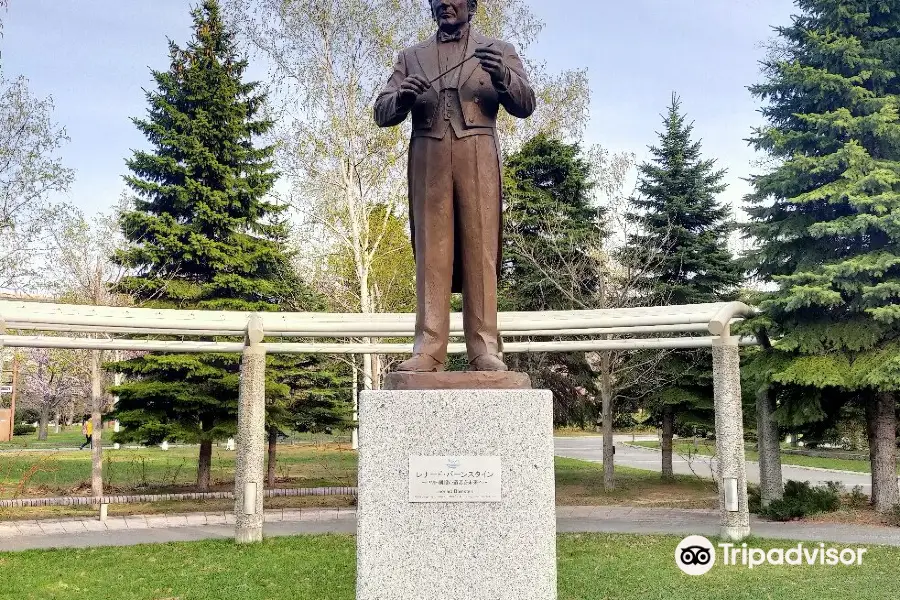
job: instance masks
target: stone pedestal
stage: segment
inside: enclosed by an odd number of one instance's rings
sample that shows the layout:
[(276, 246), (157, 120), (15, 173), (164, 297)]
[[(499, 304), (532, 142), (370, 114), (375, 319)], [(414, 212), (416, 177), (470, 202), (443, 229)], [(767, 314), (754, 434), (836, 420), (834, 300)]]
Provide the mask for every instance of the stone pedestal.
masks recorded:
[[(362, 392), (359, 404), (360, 439), (358, 501), (357, 600), (552, 600), (556, 598), (556, 534), (551, 392), (542, 390), (398, 390)], [(458, 501), (429, 501), (422, 496), (421, 489), (434, 489), (437, 495), (453, 489), (462, 495), (445, 497)], [(499, 486), (485, 485), (484, 478), (500, 475)], [(474, 498), (488, 498), (492, 501), (465, 501), (471, 488)], [(431, 477), (434, 488), (423, 488), (422, 481)]]
[(447, 390), (520, 389), (532, 389), (529, 374), (511, 371), (495, 372), (463, 371), (461, 372), (441, 372), (431, 373), (409, 372), (395, 372), (385, 375), (383, 390)]

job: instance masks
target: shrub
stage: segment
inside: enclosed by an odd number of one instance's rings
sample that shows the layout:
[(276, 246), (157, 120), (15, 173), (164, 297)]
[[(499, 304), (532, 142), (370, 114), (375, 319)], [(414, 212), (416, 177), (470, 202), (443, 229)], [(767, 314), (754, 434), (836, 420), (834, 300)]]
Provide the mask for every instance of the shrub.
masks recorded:
[(888, 515), (888, 520), (891, 525), (895, 526), (900, 527), (900, 504), (896, 504), (893, 508)]
[(869, 498), (863, 492), (862, 486), (858, 485), (853, 487), (851, 492), (848, 496), (847, 502), (850, 507), (855, 508), (862, 508), (869, 504)]
[(35, 433), (36, 429), (33, 424), (27, 423), (19, 423), (14, 425), (13, 431), (13, 435), (16, 436), (29, 435)]
[(786, 521), (810, 515), (826, 512), (832, 512), (840, 508), (840, 496), (843, 486), (837, 482), (828, 482), (824, 485), (814, 487), (808, 482), (801, 482), (790, 480), (785, 484), (784, 497), (780, 500), (774, 501), (764, 508), (760, 508), (760, 514), (770, 519), (778, 521)]
[(39, 420), (40, 418), (38, 411), (32, 408), (25, 408), (17, 407), (15, 414), (15, 421), (18, 422), (33, 423)]
[(761, 490), (758, 485), (750, 484), (748, 482), (748, 508), (750, 513), (760, 514), (761, 510)]

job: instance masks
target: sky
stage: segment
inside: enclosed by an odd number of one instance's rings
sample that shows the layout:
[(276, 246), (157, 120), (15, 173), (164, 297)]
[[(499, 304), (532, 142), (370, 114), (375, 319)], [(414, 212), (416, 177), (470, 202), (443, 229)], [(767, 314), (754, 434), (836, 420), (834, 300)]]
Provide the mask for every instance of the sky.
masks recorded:
[[(758, 103), (745, 88), (760, 80), (759, 62), (764, 56), (763, 44), (773, 36), (772, 26), (788, 23), (794, 5), (785, 0), (526, 0), (546, 26), (529, 52), (532, 58), (545, 61), (550, 71), (587, 67), (592, 91), (591, 120), (585, 135), (586, 144), (598, 144), (613, 152), (633, 152), (639, 161), (648, 158), (647, 145), (654, 143), (673, 91), (677, 92), (706, 154), (727, 170), (728, 189), (720, 198), (738, 208), (748, 188), (743, 179), (754, 171), (755, 154), (744, 141), (759, 122)], [(190, 0), (10, 0), (0, 47), (4, 77), (26, 75), (34, 95), (54, 97), (56, 122), (65, 127), (71, 139), (62, 150), (63, 161), (76, 172), (76, 180), (67, 199), (89, 214), (105, 210), (116, 202), (124, 188), (125, 161), (133, 149), (147, 146), (130, 119), (145, 115), (146, 103), (142, 89), (152, 87), (150, 68), (167, 68), (167, 37), (183, 44), (191, 34)], [(254, 67), (250, 74), (260, 78), (264, 70)]]

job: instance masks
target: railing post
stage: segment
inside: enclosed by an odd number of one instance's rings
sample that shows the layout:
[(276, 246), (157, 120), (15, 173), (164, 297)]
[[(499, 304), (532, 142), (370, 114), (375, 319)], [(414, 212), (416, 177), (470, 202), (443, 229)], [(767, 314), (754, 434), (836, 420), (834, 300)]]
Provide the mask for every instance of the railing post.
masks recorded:
[(722, 516), (720, 535), (727, 540), (740, 541), (750, 534), (747, 488), (740, 372), (740, 363), (738, 338), (730, 336), (730, 331), (727, 326), (720, 336), (714, 339), (712, 348), (715, 410), (715, 424), (718, 473), (719, 503)]
[[(0, 431), (0, 441), (7, 441), (12, 440), (14, 435), (15, 415), (15, 392), (13, 389), (8, 427), (8, 431)], [(0, 343), (0, 375), (2, 375), (5, 359), (4, 352), (5, 348), (1, 340)], [(0, 335), (6, 335), (6, 324), (4, 319), (0, 316)], [(6, 427), (6, 425), (1, 426)]]
[[(96, 497), (103, 497), (103, 466), (102, 443), (102, 425), (103, 383), (101, 367), (102, 357), (102, 350), (92, 350), (91, 357), (91, 414), (92, 428), (91, 443), (92, 473), (91, 477), (92, 495)], [(100, 520), (104, 521), (107, 517), (101, 508)]]
[(265, 445), (265, 349), (261, 344), (264, 335), (262, 319), (254, 314), (248, 321), (245, 345), (241, 361), (238, 415), (237, 447), (235, 473), (235, 542), (240, 543), (251, 543), (261, 541), (263, 530), (263, 496)]

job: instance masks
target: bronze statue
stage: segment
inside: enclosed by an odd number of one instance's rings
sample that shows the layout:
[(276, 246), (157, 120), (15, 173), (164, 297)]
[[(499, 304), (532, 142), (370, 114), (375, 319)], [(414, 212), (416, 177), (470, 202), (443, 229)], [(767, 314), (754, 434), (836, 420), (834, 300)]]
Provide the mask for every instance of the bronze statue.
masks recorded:
[(521, 62), (511, 44), (481, 35), (470, 24), (479, 0), (429, 0), (439, 31), (425, 41), (401, 52), (389, 81), (375, 102), (375, 120), (380, 127), (397, 126), (412, 112), (412, 133), (409, 152), (408, 181), (411, 227), (417, 279), (417, 314), (413, 357), (399, 365), (398, 371), (425, 372), (443, 371), (447, 353), (451, 292), (462, 292), (464, 328), (470, 371), (504, 371), (508, 368), (499, 357), (497, 315), (497, 281), (501, 248), (501, 178), (499, 149), (496, 134), (496, 119), (500, 106), (515, 117), (526, 118), (534, 112), (536, 101)]

